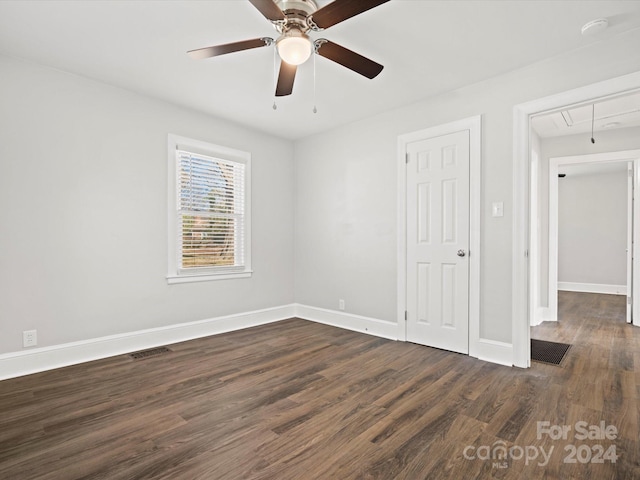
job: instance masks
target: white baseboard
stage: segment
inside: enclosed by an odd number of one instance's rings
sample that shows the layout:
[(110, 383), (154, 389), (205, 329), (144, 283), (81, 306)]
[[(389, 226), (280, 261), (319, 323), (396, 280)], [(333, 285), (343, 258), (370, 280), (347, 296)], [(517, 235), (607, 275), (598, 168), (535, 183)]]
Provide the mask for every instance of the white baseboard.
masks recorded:
[(173, 325), (109, 336), (53, 346), (33, 349), (0, 355), (0, 380), (16, 377), (141, 350), (256, 326), (291, 318), (296, 315), (296, 306), (292, 304), (284, 306)]
[[(146, 349), (233, 331), (279, 321), (295, 317), (340, 328), (398, 341), (398, 323), (337, 311), (298, 304), (292, 304), (284, 306), (185, 323), (126, 333), (0, 355), (0, 380), (17, 377)], [(480, 339), (476, 345), (475, 356), (481, 360), (512, 366), (513, 345), (495, 341)]]
[(543, 307), (537, 307), (539, 308), (534, 308), (533, 313), (530, 319), (530, 326), (537, 326), (541, 324), (544, 320), (544, 318)]
[(552, 318), (551, 312), (550, 308), (546, 307), (535, 307), (533, 318), (531, 320), (531, 326), (537, 326), (541, 324), (546, 321), (557, 321), (557, 318)]
[(627, 289), (626, 285), (590, 284), (592, 283), (563, 282), (558, 282), (558, 290), (565, 291), (606, 294), (621, 295), (627, 295)]
[(481, 338), (476, 344), (474, 350), (478, 359), (489, 362), (512, 367), (513, 365), (513, 345), (507, 343), (485, 339)]
[[(296, 304), (296, 316), (303, 319), (376, 336), (393, 340), (398, 340), (398, 327), (397, 323), (331, 310)], [(513, 366), (513, 346), (507, 343), (484, 339), (479, 339), (473, 350), (475, 357), (481, 360), (508, 366)]]
[(296, 306), (296, 316), (303, 319), (367, 334), (394, 340), (398, 340), (397, 323), (347, 313), (343, 312), (298, 304)]

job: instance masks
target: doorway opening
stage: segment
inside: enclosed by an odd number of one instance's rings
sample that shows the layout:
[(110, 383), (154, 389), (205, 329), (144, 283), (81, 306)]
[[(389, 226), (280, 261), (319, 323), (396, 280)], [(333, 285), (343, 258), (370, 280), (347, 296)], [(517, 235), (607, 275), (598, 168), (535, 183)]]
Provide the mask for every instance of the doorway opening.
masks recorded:
[(547, 239), (546, 255), (539, 255), (541, 263), (546, 266), (547, 276), (532, 277), (532, 281), (536, 281), (541, 285), (546, 284), (547, 299), (539, 298), (537, 314), (531, 317), (532, 326), (544, 321), (558, 321), (558, 291), (567, 291), (619, 295), (625, 297), (627, 323), (632, 322), (634, 228), (638, 229), (638, 222), (634, 222), (634, 173), (637, 169), (637, 160), (640, 156), (640, 150), (627, 151), (553, 158), (549, 160), (549, 197), (548, 234), (538, 233), (537, 238), (532, 235), (532, 241), (540, 243)]
[[(557, 319), (557, 291), (568, 291), (617, 295), (631, 298), (631, 267), (628, 263), (632, 246), (629, 241), (632, 227), (630, 201), (633, 194), (632, 176), (633, 162), (609, 161), (569, 164), (563, 162), (564, 158), (552, 158), (550, 162), (550, 205), (549, 252), (549, 281), (548, 298), (555, 306), (555, 314), (548, 320)], [(584, 158), (578, 155), (576, 161)]]

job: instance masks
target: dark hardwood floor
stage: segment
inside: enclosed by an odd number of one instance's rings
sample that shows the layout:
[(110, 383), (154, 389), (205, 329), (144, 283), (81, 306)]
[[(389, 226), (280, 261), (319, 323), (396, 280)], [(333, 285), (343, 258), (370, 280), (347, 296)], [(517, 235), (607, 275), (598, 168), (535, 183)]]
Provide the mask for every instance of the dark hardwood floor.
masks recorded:
[[(13, 480), (52, 479), (409, 479), (640, 479), (639, 406), (640, 329), (624, 324), (624, 297), (565, 293), (560, 296), (561, 322), (532, 329), (533, 337), (573, 344), (562, 367), (533, 363), (530, 369), (509, 368), (435, 349), (381, 339), (296, 319), (170, 346), (172, 352), (139, 360), (121, 356), (0, 382), (0, 478)], [(617, 429), (617, 438), (576, 440), (576, 421), (588, 426), (611, 425)], [(538, 434), (538, 422), (548, 422), (550, 433), (568, 425), (567, 439)], [(495, 455), (503, 445), (507, 450), (505, 459)], [(612, 463), (612, 446), (618, 458)]]

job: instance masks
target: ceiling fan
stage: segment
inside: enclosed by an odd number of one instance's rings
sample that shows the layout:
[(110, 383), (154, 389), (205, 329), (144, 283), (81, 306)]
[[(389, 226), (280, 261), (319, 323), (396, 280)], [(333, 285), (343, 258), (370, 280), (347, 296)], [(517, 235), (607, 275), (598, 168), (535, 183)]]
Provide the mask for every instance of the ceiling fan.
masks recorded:
[(309, 31), (318, 32), (389, 1), (390, 0), (336, 0), (319, 9), (314, 0), (248, 0), (266, 18), (272, 23), (280, 35), (276, 40), (265, 37), (192, 50), (187, 52), (190, 57), (196, 59), (203, 59), (244, 50), (275, 45), (281, 60), (275, 96), (286, 96), (292, 93), (297, 67), (308, 59), (312, 53), (316, 53), (370, 79), (375, 77), (382, 71), (383, 66), (361, 55), (324, 38), (313, 40), (308, 35)]

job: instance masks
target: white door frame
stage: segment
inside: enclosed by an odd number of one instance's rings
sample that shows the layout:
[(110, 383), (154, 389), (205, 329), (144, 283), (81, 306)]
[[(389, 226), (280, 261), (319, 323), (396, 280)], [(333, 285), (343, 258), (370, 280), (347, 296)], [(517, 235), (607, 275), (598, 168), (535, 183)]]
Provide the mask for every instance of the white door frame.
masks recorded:
[(512, 329), (513, 365), (525, 368), (530, 366), (530, 329), (529, 306), (530, 295), (529, 254), (530, 237), (529, 230), (529, 216), (530, 194), (529, 188), (530, 146), (529, 134), (530, 130), (530, 117), (536, 114), (561, 109), (567, 106), (589, 103), (605, 97), (618, 95), (627, 92), (640, 90), (640, 71), (630, 74), (514, 106), (513, 117), (513, 158), (513, 202), (514, 208), (513, 223), (512, 274), (513, 289), (512, 294)]
[(407, 280), (406, 276), (407, 248), (406, 227), (406, 149), (408, 144), (415, 141), (436, 137), (465, 130), (469, 130), (470, 164), (470, 179), (469, 280), (469, 356), (480, 357), (481, 353), (478, 349), (480, 329), (480, 230), (481, 206), (481, 116), (480, 115), (398, 136), (397, 164), (398, 198), (398, 247), (397, 266), (398, 270), (397, 289), (397, 298), (398, 340), (406, 341)]
[(633, 323), (634, 326), (640, 326), (640, 314), (636, 315), (635, 310), (635, 305), (636, 301), (640, 302), (640, 199), (640, 195), (635, 194), (640, 191), (640, 159), (636, 159), (629, 163), (628, 170), (631, 174), (628, 186), (628, 211), (627, 252), (627, 285), (631, 287), (631, 292), (627, 292), (627, 323)]
[[(559, 227), (558, 220), (558, 175), (559, 167), (566, 165), (589, 164), (633, 161), (640, 158), (640, 150), (622, 151), (549, 158), (549, 232), (548, 237), (549, 241), (548, 264), (548, 310), (544, 320), (553, 321), (558, 321), (558, 305), (557, 301), (558, 281), (558, 231)], [(531, 191), (531, 203), (538, 202), (537, 192)], [(631, 298), (632, 292), (627, 284), (627, 295)], [(539, 282), (532, 274), (531, 282)]]

